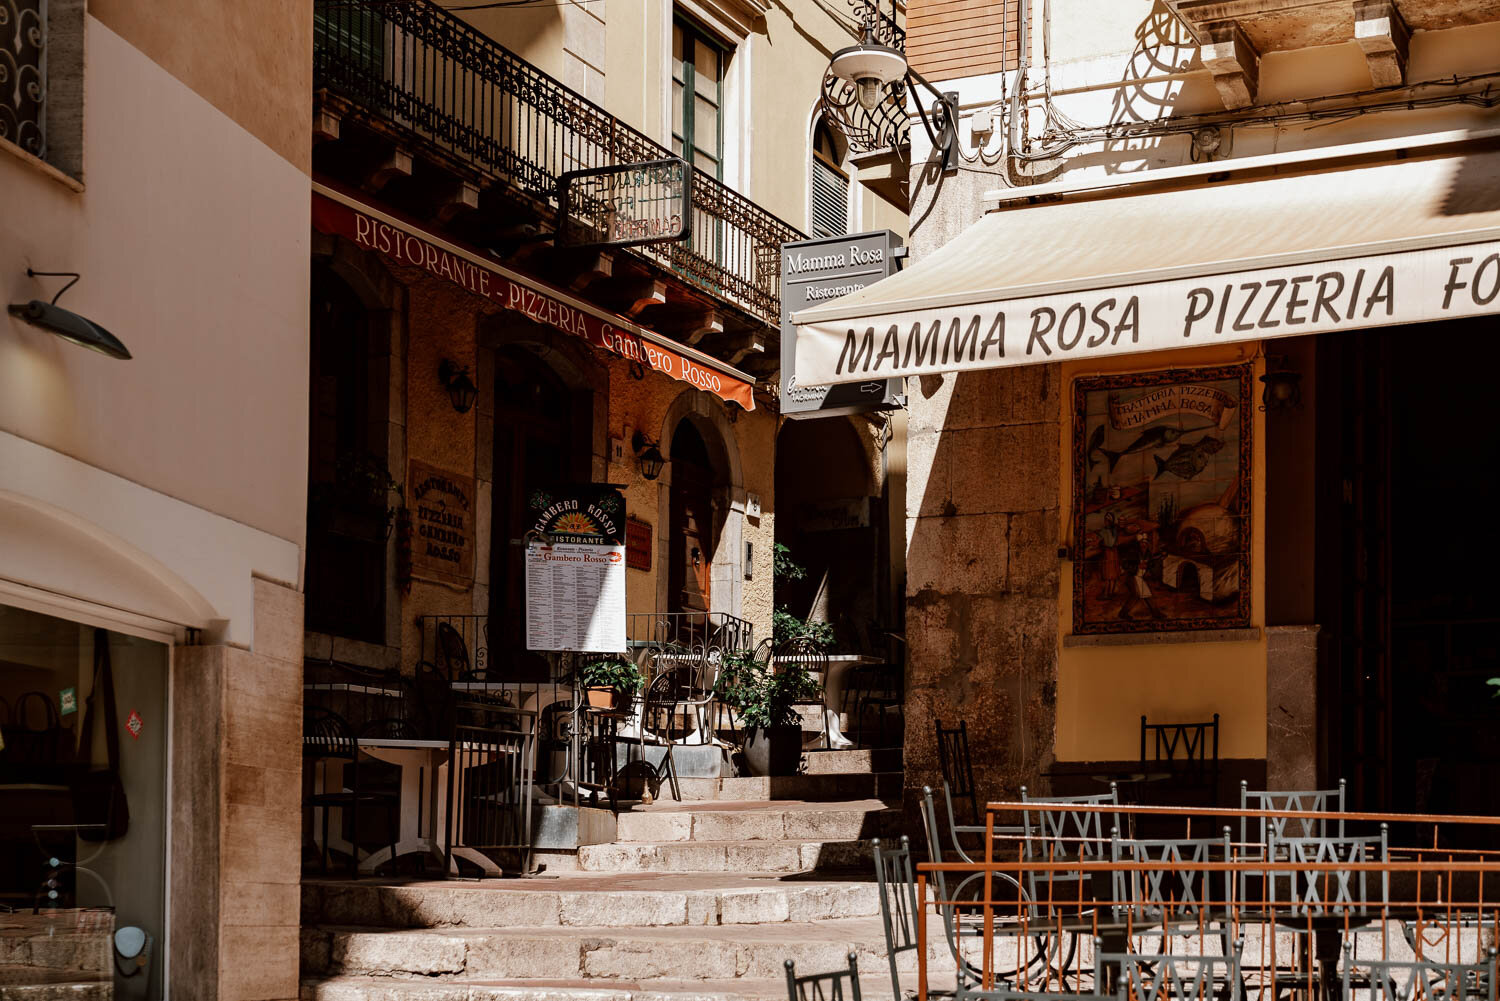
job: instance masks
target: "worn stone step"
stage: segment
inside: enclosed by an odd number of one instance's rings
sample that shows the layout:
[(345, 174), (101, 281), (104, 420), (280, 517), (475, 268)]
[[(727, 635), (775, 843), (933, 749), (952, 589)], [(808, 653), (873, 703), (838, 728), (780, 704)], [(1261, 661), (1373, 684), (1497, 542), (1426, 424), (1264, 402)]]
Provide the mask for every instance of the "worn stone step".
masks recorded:
[(850, 803), (829, 804), (794, 802), (750, 802), (715, 801), (707, 804), (640, 807), (617, 816), (616, 841), (624, 842), (823, 840), (852, 840), (884, 836), (898, 829), (900, 812), (889, 809), (881, 800), (863, 800)]
[[(669, 928), (452, 929), (443, 931), (407, 931), (304, 927), (302, 934), (302, 970), (304, 976), (418, 976), (434, 980), (555, 979), (602, 981), (672, 978), (680, 980), (774, 979), (784, 974), (784, 962), (789, 959), (805, 970), (831, 970), (845, 964), (848, 953), (855, 952), (862, 967), (872, 972), (887, 969), (881, 923), (879, 917), (768, 925), (712, 926), (689, 930)], [(947, 949), (939, 933), (929, 940), (929, 956), (935, 963)], [(914, 973), (917, 957), (909, 952), (900, 957), (898, 968)]]
[(653, 872), (676, 873), (705, 872), (777, 873), (811, 872), (820, 869), (844, 869), (871, 865), (871, 851), (868, 841), (759, 841), (727, 840), (723, 841), (627, 842), (581, 847), (578, 852), (578, 867), (581, 872)]
[(306, 880), (302, 889), (302, 924), (410, 928), (483, 927), (669, 927), (818, 921), (879, 915), (878, 887), (871, 881), (814, 881), (737, 877), (717, 873), (697, 875), (570, 875), (554, 880), (487, 881), (479, 883), (443, 881), (397, 885)]

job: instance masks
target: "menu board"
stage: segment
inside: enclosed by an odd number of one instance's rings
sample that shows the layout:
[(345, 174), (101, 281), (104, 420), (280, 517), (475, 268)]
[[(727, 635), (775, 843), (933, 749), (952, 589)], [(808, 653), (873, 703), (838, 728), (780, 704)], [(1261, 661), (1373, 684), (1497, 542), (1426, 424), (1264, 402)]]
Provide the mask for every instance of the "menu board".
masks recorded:
[(626, 648), (626, 556), (623, 497), (617, 488), (602, 484), (584, 484), (561, 488), (533, 490), (529, 501), (535, 518), (528, 536), (525, 560), (527, 649), (544, 651), (624, 652)]
[(527, 634), (527, 649), (545, 651), (623, 652), (626, 648), (626, 620), (625, 549), (624, 545), (552, 544), (533, 542), (527, 546), (525, 565)]

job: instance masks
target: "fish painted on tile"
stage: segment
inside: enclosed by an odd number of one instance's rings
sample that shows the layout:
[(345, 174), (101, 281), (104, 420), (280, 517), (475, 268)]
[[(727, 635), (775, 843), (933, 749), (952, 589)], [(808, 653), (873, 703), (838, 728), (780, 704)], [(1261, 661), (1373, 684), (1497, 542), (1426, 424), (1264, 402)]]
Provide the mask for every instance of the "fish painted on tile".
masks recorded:
[(1108, 459), (1109, 469), (1112, 472), (1122, 456), (1138, 452), (1158, 449), (1174, 443), (1189, 431), (1163, 425), (1151, 427), (1145, 430), (1124, 449), (1116, 451), (1102, 448), (1104, 428), (1101, 424), (1090, 443), (1090, 457), (1092, 462), (1096, 463), (1101, 460), (1094, 458), (1094, 451)]
[(1154, 478), (1159, 478), (1169, 472), (1184, 480), (1192, 479), (1206, 467), (1210, 456), (1220, 451), (1224, 445), (1224, 440), (1210, 436), (1205, 436), (1193, 444), (1182, 443), (1164, 460), (1158, 456), (1153, 456), (1157, 470)]

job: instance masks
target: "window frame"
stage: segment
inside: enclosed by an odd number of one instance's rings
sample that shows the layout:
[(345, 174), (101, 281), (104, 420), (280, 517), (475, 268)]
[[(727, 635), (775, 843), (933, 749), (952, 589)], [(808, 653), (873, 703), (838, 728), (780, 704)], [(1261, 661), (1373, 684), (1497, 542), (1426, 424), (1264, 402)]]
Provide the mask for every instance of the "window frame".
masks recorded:
[[(676, 152), (690, 164), (701, 169), (697, 161), (696, 127), (697, 73), (688, 71), (688, 67), (696, 67), (696, 48), (702, 44), (718, 54), (717, 94), (712, 101), (716, 110), (714, 150), (703, 152), (711, 154), (715, 168), (712, 174), (715, 180), (724, 181), (724, 120), (727, 101), (728, 67), (734, 49), (705, 27), (679, 10), (674, 10), (671, 26), (674, 44), (677, 31), (681, 30), (683, 45), (681, 60), (674, 51), (669, 53), (671, 82), (682, 86), (680, 109), (682, 116), (680, 135), (672, 121), (668, 121), (668, 131)], [(682, 76), (680, 82), (677, 77), (680, 69)], [(681, 150), (675, 149), (680, 142)]]

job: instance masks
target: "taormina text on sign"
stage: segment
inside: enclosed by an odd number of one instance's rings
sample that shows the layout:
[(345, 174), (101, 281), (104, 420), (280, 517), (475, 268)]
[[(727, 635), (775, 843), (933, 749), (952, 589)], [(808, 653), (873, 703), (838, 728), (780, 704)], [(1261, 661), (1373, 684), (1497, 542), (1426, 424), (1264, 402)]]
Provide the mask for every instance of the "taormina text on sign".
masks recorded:
[(797, 324), (796, 370), (804, 385), (835, 384), (890, 377), (1013, 366), (1350, 329), (1500, 312), (1500, 241), (1446, 247), (1000, 301)]

